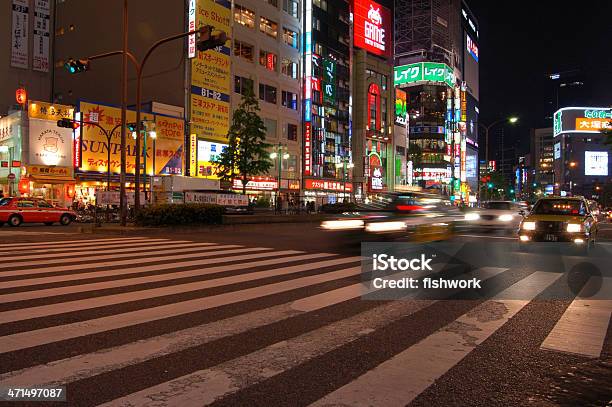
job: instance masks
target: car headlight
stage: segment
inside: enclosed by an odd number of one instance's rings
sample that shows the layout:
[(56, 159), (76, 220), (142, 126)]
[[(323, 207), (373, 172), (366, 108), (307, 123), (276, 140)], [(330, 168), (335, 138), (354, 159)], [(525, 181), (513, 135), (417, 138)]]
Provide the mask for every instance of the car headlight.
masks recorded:
[(361, 220), (335, 220), (333, 221), (326, 221), (322, 222), (321, 227), (328, 230), (338, 230), (359, 229), (364, 226), (364, 222)]
[(574, 224), (570, 223), (568, 224), (567, 225), (567, 229), (566, 227), (567, 232), (572, 233), (580, 232), (582, 229), (582, 225), (580, 224)]
[(480, 215), (477, 213), (467, 213), (466, 215), (465, 213), (464, 219), (467, 221), (472, 221), (480, 219)]
[(535, 230), (536, 228), (536, 223), (534, 222), (524, 222), (522, 225), (522, 229), (525, 230)]
[(505, 214), (498, 217), (499, 220), (504, 222), (508, 222), (513, 220), (513, 216), (509, 214)]

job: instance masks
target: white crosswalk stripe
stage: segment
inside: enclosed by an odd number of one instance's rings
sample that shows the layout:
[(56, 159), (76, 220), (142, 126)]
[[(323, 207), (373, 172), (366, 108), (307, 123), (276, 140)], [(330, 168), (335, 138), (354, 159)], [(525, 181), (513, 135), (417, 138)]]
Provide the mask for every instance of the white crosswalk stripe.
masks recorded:
[(576, 298), (570, 305), (542, 344), (543, 349), (570, 353), (595, 358), (601, 355), (612, 312), (612, 277), (591, 277)]
[[(228, 353), (220, 362), (206, 365), (206, 357), (172, 377), (163, 376), (127, 393), (118, 388), (94, 403), (111, 406), (200, 406), (237, 395), (271, 378), (291, 372), (393, 325), (426, 311), (441, 300), (417, 299), (414, 291), (399, 301), (359, 301), (369, 286), (361, 281), (360, 257), (321, 253), (140, 237), (132, 238), (73, 240), (14, 244), (0, 256), (0, 386), (59, 385), (79, 386), (100, 376), (122, 378), (122, 369), (135, 369), (143, 375), (158, 359), (182, 360), (184, 352), (211, 346), (224, 346), (238, 336), (266, 332), (272, 336), (257, 347), (235, 355)], [(395, 355), (361, 373), (353, 380), (328, 391), (313, 406), (407, 405), (523, 310), (531, 301), (560, 279), (563, 274), (537, 271), (495, 288), (497, 294), (439, 329), (433, 329), (412, 345), (403, 345)], [(577, 296), (541, 347), (597, 357), (601, 353), (612, 305), (604, 299)], [(511, 268), (485, 267), (467, 273), (445, 270), (466, 279), (499, 281)], [(324, 324), (304, 325), (303, 320), (323, 318), (336, 308), (344, 310), (340, 317)], [(436, 268), (432, 271), (414, 272), (411, 276), (419, 279), (439, 272)], [(105, 346), (105, 337), (116, 340)], [(456, 288), (447, 295), (464, 291)], [(294, 334), (282, 336), (287, 329)]]

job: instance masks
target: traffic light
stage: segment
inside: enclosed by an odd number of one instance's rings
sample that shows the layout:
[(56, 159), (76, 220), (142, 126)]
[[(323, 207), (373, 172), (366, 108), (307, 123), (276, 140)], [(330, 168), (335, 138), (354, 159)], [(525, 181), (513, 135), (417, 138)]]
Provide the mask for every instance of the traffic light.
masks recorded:
[(488, 181), (487, 186), (489, 189), (493, 188), (493, 183), (489, 182)]
[(79, 123), (72, 120), (70, 119), (64, 118), (57, 121), (57, 127), (65, 128), (69, 128), (75, 130), (79, 127)]
[(201, 52), (212, 49), (224, 45), (227, 40), (227, 35), (224, 31), (220, 31), (215, 34), (212, 33), (214, 26), (203, 26), (200, 32), (200, 36), (196, 45), (197, 49)]
[(81, 59), (75, 60), (71, 58), (64, 65), (67, 70), (71, 73), (73, 74), (83, 72), (88, 70), (90, 65), (90, 61), (87, 59)]
[(512, 188), (509, 189), (510, 194), (514, 194), (515, 190)]

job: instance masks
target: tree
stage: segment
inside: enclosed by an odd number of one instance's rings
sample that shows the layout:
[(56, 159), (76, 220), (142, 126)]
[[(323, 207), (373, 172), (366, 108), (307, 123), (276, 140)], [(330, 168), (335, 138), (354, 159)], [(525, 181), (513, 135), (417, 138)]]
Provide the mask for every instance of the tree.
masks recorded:
[(218, 176), (223, 180), (231, 182), (236, 177), (242, 180), (242, 193), (246, 195), (246, 186), (250, 177), (267, 173), (272, 166), (268, 151), (271, 146), (265, 142), (266, 128), (258, 113), (260, 110), (258, 101), (254, 94), (252, 84), (246, 86), (241, 102), (237, 110), (233, 113), (232, 122), (228, 134), (228, 147), (214, 160), (213, 164), (216, 168)]
[(485, 198), (489, 200), (495, 198), (502, 198), (502, 194), (497, 190), (503, 188), (505, 191), (507, 186), (507, 182), (501, 173), (497, 171), (490, 171), (482, 176), (480, 182), (481, 182), (480, 189)]

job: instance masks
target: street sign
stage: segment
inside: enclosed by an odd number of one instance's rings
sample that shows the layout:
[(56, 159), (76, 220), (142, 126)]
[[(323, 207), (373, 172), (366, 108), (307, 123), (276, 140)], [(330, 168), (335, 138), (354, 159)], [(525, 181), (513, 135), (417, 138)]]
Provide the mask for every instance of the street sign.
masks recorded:
[(8, 173), (7, 179), (12, 181), (15, 180), (16, 177), (14, 173), (10, 173), (9, 175)]

